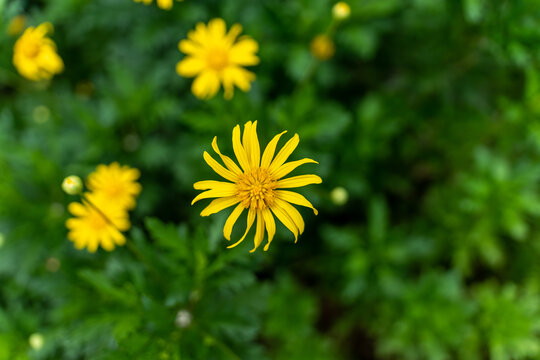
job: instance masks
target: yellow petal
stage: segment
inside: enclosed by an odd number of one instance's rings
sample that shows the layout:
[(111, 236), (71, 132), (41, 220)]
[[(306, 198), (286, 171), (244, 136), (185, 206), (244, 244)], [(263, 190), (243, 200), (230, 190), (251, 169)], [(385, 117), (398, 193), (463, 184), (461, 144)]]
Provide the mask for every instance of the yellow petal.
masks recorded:
[(255, 54), (258, 50), (258, 43), (254, 40), (250, 38), (243, 38), (235, 44), (232, 47), (229, 53), (229, 61), (236, 65), (244, 66), (248, 66), (257, 65), (259, 62), (259, 58)]
[(257, 222), (256, 231), (254, 239), (254, 248), (249, 252), (254, 252), (262, 242), (264, 238), (264, 228), (265, 228), (263, 215), (262, 215), (261, 211), (257, 211)]
[(199, 44), (191, 40), (187, 39), (184, 39), (180, 41), (179, 40), (178, 47), (179, 50), (187, 55), (191, 55), (196, 57), (198, 55), (204, 50)]
[(72, 215), (77, 216), (83, 216), (87, 214), (88, 212), (87, 208), (81, 204), (76, 202), (73, 202), (68, 205), (68, 210)]
[(240, 126), (237, 124), (233, 130), (233, 134), (232, 139), (234, 152), (237, 159), (245, 173), (251, 170), (248, 159), (247, 155), (241, 143), (240, 138)]
[(95, 253), (97, 251), (98, 245), (99, 245), (97, 240), (92, 240), (94, 241), (89, 241), (87, 244), (87, 250), (92, 253)]
[(255, 80), (255, 75), (251, 72), (237, 66), (229, 66), (222, 70), (221, 76), (224, 88), (225, 88), (225, 98), (228, 99), (232, 98), (234, 85), (236, 86), (245, 92), (249, 91), (251, 87), (251, 82)]
[(262, 169), (263, 168), (267, 168), (269, 167), (275, 152), (275, 149), (279, 140), (281, 136), (287, 132), (288, 131), (283, 131), (283, 132), (275, 136), (274, 137), (268, 144), (263, 153), (261, 164)]
[(234, 205), (238, 203), (240, 201), (234, 196), (230, 196), (232, 197), (219, 198), (214, 200), (201, 212), (201, 216), (208, 216), (212, 214), (216, 213), (224, 209)]
[(192, 87), (192, 92), (197, 98), (202, 99), (209, 99), (213, 97), (217, 93), (219, 89), (220, 81), (218, 75), (214, 71), (206, 70), (199, 74), (193, 82)]
[(111, 236), (115, 244), (119, 245), (120, 246), (124, 245), (126, 241), (124, 235), (116, 229), (113, 229)]
[(247, 222), (247, 226), (244, 234), (240, 240), (233, 244), (227, 247), (227, 248), (231, 248), (235, 247), (241, 243), (244, 240), (248, 233), (255, 219), (256, 211), (251, 209), (248, 211)]
[(41, 66), (42, 70), (50, 74), (56, 74), (62, 72), (64, 68), (64, 65), (62, 60), (53, 47), (49, 46), (42, 46), (39, 55), (35, 60)]
[(322, 183), (322, 179), (316, 175), (301, 175), (279, 180), (277, 183), (277, 188), (291, 188), (300, 187), (312, 184), (318, 184)]
[(252, 165), (256, 168), (258, 168), (260, 164), (260, 146), (258, 138), (256, 129), (257, 125), (257, 121), (254, 121), (251, 128), (250, 143), (250, 147), (251, 161)]
[(237, 176), (233, 173), (222, 166), (205, 151), (203, 154), (204, 159), (211, 168), (218, 174), (224, 178), (230, 181), (234, 182), (237, 180)]
[(221, 187), (219, 186), (225, 185), (225, 186), (232, 183), (211, 180), (207, 180), (205, 181), (201, 181), (194, 183), (194, 189), (199, 190), (206, 190)]
[(197, 23), (194, 30), (188, 32), (188, 38), (194, 42), (203, 45), (207, 44), (209, 41), (209, 37), (206, 25), (202, 22), (198, 22), (200, 23)]
[(219, 187), (214, 189), (208, 190), (198, 195), (192, 200), (191, 205), (202, 199), (211, 198), (216, 198), (229, 197), (234, 196), (237, 192), (237, 188), (235, 184), (230, 184), (226, 185), (223, 185)]
[(176, 70), (177, 74), (184, 77), (193, 77), (197, 75), (203, 71), (206, 65), (203, 61), (199, 59), (194, 57), (188, 56), (181, 61), (177, 63)]
[(114, 250), (114, 244), (111, 238), (109, 237), (103, 237), (100, 242), (101, 247), (105, 250), (110, 252)]
[(298, 229), (291, 217), (282, 208), (278, 206), (272, 206), (271, 209), (274, 214), (294, 235), (295, 237), (295, 242), (297, 241), (298, 237)]
[(285, 176), (291, 172), (299, 166), (308, 163), (313, 163), (318, 164), (318, 162), (314, 160), (307, 158), (306, 158), (296, 161), (289, 162), (284, 164), (278, 168), (272, 173), (271, 174), (275, 179), (279, 179)]
[(226, 34), (226, 39), (228, 46), (231, 46), (235, 41), (238, 36), (242, 31), (242, 26), (239, 24), (236, 24), (232, 25), (227, 35)]
[(304, 232), (305, 224), (303, 219), (301, 215), (296, 208), (295, 208), (291, 205), (289, 203), (277, 198), (274, 199), (275, 204), (272, 206), (276, 206), (282, 208), (290, 217), (294, 222), (299, 231), (299, 234), (302, 234)]
[(217, 154), (218, 154), (229, 170), (237, 175), (243, 174), (241, 170), (232, 159), (227, 156), (226, 156), (221, 153), (217, 144), (217, 137), (214, 137), (213, 141), (212, 142), (212, 147)]
[(276, 197), (285, 201), (291, 203), (302, 206), (311, 208), (314, 212), (315, 215), (318, 215), (318, 212), (308, 200), (302, 195), (298, 193), (290, 191), (282, 190), (275, 190)]
[[(35, 34), (38, 36), (43, 37), (48, 34), (52, 34), (54, 30), (54, 29), (53, 25), (49, 22), (46, 22), (39, 25), (35, 28), (34, 33)], [(28, 29), (32, 29), (34, 28), (30, 28)]]
[(230, 237), (232, 232), (233, 227), (238, 218), (241, 214), (243, 212), (244, 208), (243, 204), (240, 203), (233, 211), (227, 219), (223, 229), (223, 233), (225, 238), (230, 241)]
[(264, 251), (267, 251), (272, 241), (276, 231), (275, 221), (273, 216), (269, 209), (267, 208), (266, 208), (262, 210), (262, 213), (268, 234), (268, 241), (264, 248)]
[(275, 171), (282, 165), (283, 165), (288, 158), (298, 145), (299, 141), (299, 137), (296, 133), (284, 146), (277, 155), (274, 159), (270, 165), (269, 169), (271, 173)]
[(210, 20), (208, 24), (208, 29), (209, 35), (214, 41), (215, 42), (222, 42), (226, 32), (226, 25), (224, 20), (220, 18), (217, 18)]
[(249, 121), (244, 124), (244, 127), (242, 139), (242, 145), (246, 153), (248, 161), (251, 167), (253, 167), (251, 152), (251, 131), (252, 123), (253, 122)]

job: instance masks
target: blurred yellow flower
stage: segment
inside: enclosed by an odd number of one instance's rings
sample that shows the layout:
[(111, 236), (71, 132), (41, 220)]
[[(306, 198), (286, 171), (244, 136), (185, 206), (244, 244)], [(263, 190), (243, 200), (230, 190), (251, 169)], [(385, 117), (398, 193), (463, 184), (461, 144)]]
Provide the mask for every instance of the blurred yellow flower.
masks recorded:
[[(156, 0), (156, 2), (159, 8), (166, 10), (170, 10), (173, 6), (173, 0)], [(133, 0), (136, 2), (141, 2), (146, 5), (148, 5), (152, 3), (152, 0)], [(176, 0), (179, 1), (184, 1), (182, 0)]]
[(299, 235), (304, 232), (304, 222), (301, 215), (290, 203), (311, 208), (317, 216), (317, 211), (305, 197), (295, 192), (282, 189), (292, 188), (321, 183), (321, 178), (316, 175), (301, 175), (283, 179), (288, 174), (302, 164), (318, 162), (307, 158), (295, 161), (286, 162), (299, 143), (299, 137), (296, 133), (274, 157), (276, 147), (280, 138), (286, 131), (275, 136), (266, 147), (261, 158), (260, 147), (256, 130), (257, 122), (248, 121), (244, 126), (243, 137), (241, 141), (241, 130), (239, 124), (234, 128), (232, 140), (234, 153), (239, 163), (240, 167), (230, 158), (221, 153), (217, 144), (217, 137), (213, 138), (212, 147), (224, 163), (226, 168), (221, 165), (205, 151), (204, 159), (213, 170), (229, 182), (208, 180), (196, 182), (193, 187), (198, 190), (208, 190), (195, 197), (191, 205), (202, 199), (216, 198), (201, 212), (201, 216), (208, 216), (232, 206), (237, 205), (226, 221), (223, 231), (225, 239), (230, 240), (232, 230), (235, 223), (243, 211), (247, 208), (247, 228), (242, 238), (228, 248), (236, 246), (244, 240), (256, 219), (256, 231), (254, 239), (254, 247), (251, 252), (255, 251), (262, 242), (265, 234), (265, 227), (268, 234), (268, 241), (263, 250), (267, 251), (276, 231), (274, 215), (295, 235), (295, 243)]
[(244, 69), (243, 66), (250, 66), (259, 64), (259, 59), (256, 54), (258, 50), (258, 42), (247, 36), (243, 36), (237, 39), (242, 30), (241, 24), (234, 24), (227, 34), (225, 21), (219, 18), (210, 20), (209, 24), (197, 23), (195, 30), (188, 32), (188, 38), (179, 42), (179, 50), (187, 55), (184, 59), (177, 64), (176, 71), (180, 76), (189, 77), (196, 77), (192, 85), (192, 91), (195, 96), (201, 99), (208, 99), (213, 97), (218, 91), (222, 83), (224, 90), (224, 98), (232, 99), (235, 85), (245, 92), (250, 91), (251, 83), (256, 78), (253, 73)]
[(142, 190), (141, 185), (136, 181), (140, 176), (139, 170), (125, 165), (121, 167), (116, 161), (108, 165), (99, 165), (96, 170), (87, 177), (87, 187), (98, 197), (103, 199), (109, 203), (113, 203), (124, 209), (129, 210), (134, 208), (136, 204), (136, 198)]
[(343, 20), (349, 17), (351, 12), (350, 6), (345, 2), (342, 1), (335, 4), (332, 9), (332, 13), (334, 18), (338, 20)]
[(320, 34), (315, 37), (312, 41), (310, 47), (311, 52), (314, 57), (320, 60), (327, 60), (333, 57), (335, 53), (335, 46), (333, 40), (329, 36), (324, 34)]
[(54, 42), (45, 35), (53, 31), (53, 26), (49, 23), (44, 23), (34, 28), (35, 27), (28, 27), (17, 41), (14, 46), (13, 63), (20, 74), (30, 80), (37, 81), (49, 79), (55, 74), (62, 72), (64, 68), (63, 61), (56, 51), (56, 46)]
[(27, 21), (27, 20), (26, 16), (22, 15), (18, 15), (13, 18), (8, 25), (7, 29), (7, 33), (11, 36), (16, 36), (20, 34), (24, 29), (26, 25)]
[(70, 213), (75, 216), (66, 221), (66, 226), (69, 230), (68, 239), (74, 243), (75, 248), (80, 249), (86, 248), (90, 252), (95, 252), (99, 246), (108, 251), (112, 251), (116, 245), (120, 246), (125, 244), (126, 239), (122, 233), (130, 228), (130, 224), (127, 212), (121, 207), (116, 204), (94, 194), (86, 193), (81, 203), (75, 202), (69, 204), (68, 209)]

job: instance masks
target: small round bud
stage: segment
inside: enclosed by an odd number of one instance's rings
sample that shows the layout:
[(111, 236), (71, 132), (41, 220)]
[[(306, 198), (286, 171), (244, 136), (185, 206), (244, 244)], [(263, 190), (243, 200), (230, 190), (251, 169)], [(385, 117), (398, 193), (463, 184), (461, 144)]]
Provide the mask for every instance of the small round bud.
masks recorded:
[(3, 234), (1, 232), (0, 235), (0, 248), (2, 248), (5, 242), (5, 238)]
[(22, 15), (18, 15), (13, 18), (10, 22), (7, 28), (7, 33), (11, 36), (15, 36), (19, 35), (23, 31), (26, 26), (27, 22), (27, 20), (26, 16)]
[(180, 328), (185, 328), (189, 327), (192, 321), (192, 316), (190, 312), (186, 310), (180, 310), (177, 314), (175, 321), (176, 326)]
[(32, 116), (35, 122), (35, 123), (40, 124), (46, 123), (49, 119), (51, 113), (49, 108), (43, 105), (39, 105), (33, 109)]
[(350, 15), (351, 10), (349, 5), (346, 2), (340, 1), (333, 6), (332, 11), (333, 17), (337, 20), (343, 20), (347, 19)]
[(48, 271), (51, 272), (55, 273), (56, 272), (60, 269), (61, 263), (58, 259), (54, 257), (47, 258), (45, 266)]
[(328, 36), (324, 34), (316, 36), (312, 41), (310, 47), (311, 54), (316, 58), (320, 60), (327, 60), (333, 57), (335, 53), (335, 46), (333, 40)]
[(35, 333), (31, 335), (30, 336), (28, 340), (31, 348), (35, 350), (39, 350), (43, 347), (45, 340), (43, 336), (39, 333)]
[(62, 188), (67, 194), (72, 195), (76, 195), (81, 193), (82, 191), (82, 180), (77, 176), (69, 176), (64, 179), (64, 180), (62, 184)]
[(341, 206), (347, 203), (349, 196), (348, 191), (343, 187), (336, 187), (331, 191), (330, 196), (333, 203), (337, 205)]

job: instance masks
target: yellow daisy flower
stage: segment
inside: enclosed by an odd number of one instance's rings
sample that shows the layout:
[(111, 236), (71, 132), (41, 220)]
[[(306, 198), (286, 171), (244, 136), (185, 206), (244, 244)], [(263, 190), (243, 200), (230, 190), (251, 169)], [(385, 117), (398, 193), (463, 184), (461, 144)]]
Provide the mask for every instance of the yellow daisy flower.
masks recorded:
[[(159, 8), (166, 10), (168, 10), (172, 9), (173, 5), (173, 0), (156, 0), (156, 2)], [(146, 5), (148, 5), (152, 3), (152, 0), (133, 0), (136, 2), (141, 2)], [(179, 1), (184, 1), (182, 0), (176, 0)]]
[(30, 80), (37, 81), (49, 79), (55, 74), (62, 72), (64, 68), (63, 61), (56, 51), (56, 46), (54, 42), (45, 35), (53, 32), (53, 25), (47, 22), (35, 27), (28, 27), (16, 42), (14, 46), (13, 63), (20, 74)]
[(121, 231), (126, 231), (130, 228), (130, 224), (127, 213), (124, 209), (105, 200), (105, 199), (94, 194), (86, 194), (81, 203), (75, 202), (69, 204), (68, 209), (71, 214), (76, 217), (66, 220), (66, 226), (69, 230), (68, 237), (70, 241), (74, 242), (75, 248), (80, 249), (86, 248), (90, 252), (95, 252), (99, 246), (108, 251), (112, 251), (116, 245), (120, 246), (125, 244), (126, 240)]
[(235, 85), (245, 92), (250, 91), (251, 83), (256, 78), (253, 73), (244, 69), (243, 66), (250, 66), (259, 64), (259, 59), (256, 55), (258, 48), (258, 42), (247, 36), (243, 36), (237, 39), (242, 30), (241, 25), (237, 24), (233, 25), (227, 34), (225, 20), (217, 18), (210, 20), (207, 26), (203, 23), (197, 23), (195, 30), (188, 32), (188, 38), (179, 42), (179, 50), (187, 55), (184, 59), (177, 64), (176, 70), (179, 75), (185, 77), (196, 77), (192, 85), (192, 91), (195, 96), (201, 99), (208, 99), (213, 97), (218, 91), (222, 83), (224, 90), (224, 98), (232, 99)]
[(290, 203), (311, 208), (317, 216), (317, 211), (303, 195), (283, 189), (299, 187), (311, 184), (318, 184), (322, 182), (321, 178), (316, 175), (301, 175), (283, 179), (288, 174), (302, 164), (318, 162), (307, 158), (295, 161), (286, 162), (299, 143), (299, 137), (296, 133), (274, 157), (275, 149), (280, 138), (286, 131), (275, 136), (266, 147), (261, 157), (259, 143), (256, 130), (257, 122), (250, 121), (245, 124), (242, 141), (239, 124), (234, 128), (232, 138), (234, 152), (240, 167), (230, 158), (221, 153), (217, 144), (217, 137), (213, 138), (212, 147), (224, 163), (226, 168), (221, 165), (205, 151), (204, 159), (213, 170), (230, 182), (215, 181), (211, 180), (195, 182), (194, 188), (198, 190), (207, 190), (193, 199), (192, 205), (199, 200), (209, 198), (216, 198), (201, 212), (201, 216), (208, 216), (229, 207), (237, 205), (226, 221), (223, 231), (224, 237), (229, 241), (234, 224), (243, 211), (247, 208), (247, 228), (242, 238), (228, 248), (236, 246), (243, 241), (256, 219), (256, 231), (254, 239), (254, 247), (251, 252), (255, 251), (264, 239), (265, 227), (268, 234), (268, 241), (263, 250), (267, 251), (275, 233), (275, 226), (274, 215), (294, 234), (296, 243), (299, 234), (304, 232), (304, 222), (301, 215)]
[(125, 165), (121, 167), (116, 161), (108, 165), (99, 165), (95, 172), (91, 173), (87, 179), (87, 187), (99, 197), (110, 203), (114, 203), (121, 208), (129, 210), (134, 208), (136, 204), (136, 198), (142, 190), (141, 185), (136, 181), (140, 176), (139, 170)]

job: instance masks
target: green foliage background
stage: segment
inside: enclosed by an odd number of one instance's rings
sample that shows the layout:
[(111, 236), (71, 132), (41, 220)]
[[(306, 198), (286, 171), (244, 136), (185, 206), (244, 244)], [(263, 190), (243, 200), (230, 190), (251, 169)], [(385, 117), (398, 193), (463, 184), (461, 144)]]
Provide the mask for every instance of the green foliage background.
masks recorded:
[[(463, 359), (540, 359), (540, 70), (540, 0), (351, 0), (352, 14), (335, 32), (336, 56), (327, 62), (315, 64), (309, 53), (309, 41), (330, 26), (332, 0), (184, 0), (169, 12), (124, 0), (0, 0), (0, 234), (0, 359)], [(191, 207), (194, 181), (216, 178), (201, 157), (216, 134), (224, 151), (231, 151), (229, 140), (233, 125), (257, 119), (262, 144), (282, 130), (300, 134), (301, 143), (294, 156), (315, 158), (321, 165), (304, 165), (303, 172), (320, 174), (324, 183), (300, 190), (321, 211), (316, 218), (309, 209), (301, 209), (307, 228), (297, 245), (281, 225), (269, 251), (250, 254), (251, 240), (229, 251), (221, 232), (227, 213), (201, 218), (202, 203)], [(66, 237), (66, 206), (71, 200), (58, 186), (66, 175), (86, 176), (99, 164), (116, 161), (141, 169), (143, 190), (128, 234), (134, 248), (121, 247), (111, 253), (76, 251)], [(176, 76), (175, 65), (182, 57), (176, 45), (196, 23), (216, 17), (243, 24), (244, 32), (259, 42), (261, 64), (253, 69), (258, 78), (249, 94), (238, 91), (230, 102), (220, 95), (209, 101), (198, 101), (190, 92), (191, 80)], [(32, 26), (48, 20), (55, 25), (54, 39), (67, 67), (49, 84), (32, 84), (19, 76), (10, 62), (14, 40), (5, 33), (10, 19), (25, 12)], [(348, 189), (349, 201), (343, 206), (333, 202), (330, 193), (337, 185)], [(193, 320), (187, 328), (174, 325), (179, 310), (189, 311)], [(28, 345), (30, 335), (42, 334), (44, 344), (39, 350)], [(79, 89), (90, 81), (95, 91), (85, 95)]]

